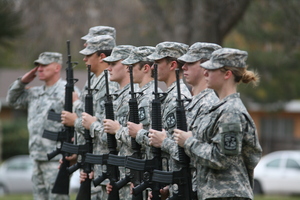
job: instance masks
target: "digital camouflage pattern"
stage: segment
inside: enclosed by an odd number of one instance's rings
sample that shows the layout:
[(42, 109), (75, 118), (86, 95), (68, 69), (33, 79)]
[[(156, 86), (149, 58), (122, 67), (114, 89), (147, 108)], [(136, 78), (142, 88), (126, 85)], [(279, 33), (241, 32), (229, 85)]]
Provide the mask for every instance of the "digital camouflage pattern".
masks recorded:
[(114, 27), (106, 26), (94, 26), (96, 27), (91, 27), (89, 30), (88, 34), (82, 37), (81, 38), (81, 39), (86, 40), (87, 40), (99, 35), (107, 35), (112, 36), (115, 40), (116, 36), (116, 31)]
[(195, 131), (195, 135), (187, 139), (184, 146), (186, 152), (197, 164), (197, 183), (198, 199), (201, 200), (211, 198), (239, 197), (253, 199), (253, 173), (254, 169), (261, 157), (262, 151), (258, 138), (256, 128), (253, 121), (239, 97), (238, 92), (228, 96), (213, 106), (204, 117)]
[(211, 57), (209, 61), (206, 62), (201, 64), (202, 67), (206, 69), (217, 69), (221, 68), (225, 66), (232, 67), (236, 67), (245, 68), (246, 66), (246, 62), (248, 55), (249, 54), (245, 51), (242, 51), (237, 49), (227, 48), (223, 48), (213, 52)]
[(116, 46), (115, 39), (112, 37), (108, 35), (99, 35), (101, 36), (96, 36), (89, 39), (86, 42), (87, 45), (85, 49), (81, 50), (82, 51), (78, 52), (84, 55), (90, 55), (98, 51), (103, 50), (111, 50)]
[(155, 51), (155, 47), (149, 46), (142, 46), (140, 47), (135, 47), (131, 50), (130, 54), (126, 59), (122, 61), (122, 64), (127, 65), (132, 65), (142, 61), (153, 61), (150, 59), (146, 57), (151, 54)]
[[(49, 162), (46, 154), (52, 152), (56, 147), (56, 142), (42, 137), (44, 130), (47, 130), (55, 132), (59, 132), (63, 127), (61, 123), (50, 120), (47, 119), (49, 110), (53, 110), (57, 113), (60, 113), (64, 108), (65, 86), (67, 82), (61, 79), (52, 86), (51, 87), (39, 86), (29, 88), (25, 88), (26, 84), (22, 83), (20, 79), (17, 79), (10, 87), (8, 91), (7, 98), (8, 103), (16, 109), (25, 108), (28, 112), (27, 124), (29, 133), (29, 150), (30, 156), (34, 161), (34, 167), (32, 179), (34, 184), (33, 189), (35, 199), (52, 199), (50, 200), (59, 199), (69, 199), (68, 195), (51, 194), (51, 190), (54, 184), (56, 176), (58, 172), (58, 159), (62, 156), (57, 156)], [(39, 176), (44, 176), (41, 180)], [(48, 171), (42, 171), (46, 169)], [(51, 172), (51, 179), (50, 177)]]
[(222, 47), (218, 45), (213, 43), (197, 42), (190, 46), (189, 48), (187, 52), (187, 53), (177, 59), (180, 61), (191, 63), (204, 59), (206, 60), (210, 59), (212, 52), (221, 48)]
[[(93, 88), (92, 95), (93, 93), (93, 103), (94, 115), (98, 120), (92, 124), (90, 128), (90, 134), (93, 139), (93, 154), (101, 155), (102, 154), (108, 153), (108, 149), (107, 144), (102, 137), (106, 137), (106, 134), (102, 134), (103, 132), (103, 124), (102, 122), (105, 117), (105, 108), (104, 104), (106, 99), (106, 85), (104, 71), (98, 77), (93, 75), (91, 79), (91, 88)], [(83, 136), (84, 132), (84, 127), (82, 126), (82, 122), (81, 113), (84, 112), (85, 102), (85, 97), (87, 93), (86, 86), (87, 88), (87, 82), (80, 95), (80, 100), (78, 100), (73, 103), (75, 111), (78, 117), (75, 122), (75, 128), (78, 133), (77, 138), (77, 144), (85, 144), (85, 140)], [(96, 187), (92, 186), (92, 199), (100, 199), (105, 198), (106, 194), (106, 188), (101, 186), (94, 188)], [(119, 83), (109, 81), (109, 86), (110, 94), (114, 93), (119, 87)], [(95, 177), (102, 175), (102, 169), (101, 165), (94, 165), (94, 169)], [(106, 183), (107, 182), (103, 182), (102, 185)], [(109, 72), (108, 75), (109, 78)]]
[(129, 55), (131, 51), (134, 47), (135, 46), (129, 45), (121, 45), (114, 47), (112, 52), (111, 55), (103, 59), (106, 62), (115, 62), (117, 61), (126, 59)]
[(47, 65), (54, 62), (61, 64), (62, 64), (63, 60), (62, 58), (62, 54), (61, 53), (53, 52), (44, 52), (40, 54), (37, 60), (34, 61), (35, 66), (36, 65), (38, 64)]
[(163, 58), (170, 57), (178, 58), (179, 57), (186, 53), (188, 49), (188, 45), (182, 43), (174, 42), (170, 42), (166, 41), (168, 42), (163, 42), (156, 45), (154, 53), (148, 56), (149, 59), (154, 60), (159, 60)]
[[(162, 102), (162, 127), (166, 130), (167, 134), (167, 138), (165, 139), (164, 140), (162, 144), (161, 149), (163, 153), (163, 157), (167, 157), (169, 160), (169, 169), (163, 169), (166, 170), (176, 171), (180, 170), (180, 168), (179, 163), (173, 158), (178, 158), (178, 155), (173, 155), (174, 151), (172, 151), (173, 147), (177, 147), (177, 145), (174, 140), (173, 135), (173, 130), (178, 127), (177, 126), (176, 112), (177, 104), (178, 93), (177, 92), (177, 84), (175, 81), (168, 89), (165, 94), (167, 94), (165, 98)], [(192, 97), (190, 92), (188, 88), (181, 78), (180, 81), (181, 99), (184, 100), (184, 107), (186, 108), (190, 102), (190, 101)], [(164, 155), (165, 151), (167, 154)]]

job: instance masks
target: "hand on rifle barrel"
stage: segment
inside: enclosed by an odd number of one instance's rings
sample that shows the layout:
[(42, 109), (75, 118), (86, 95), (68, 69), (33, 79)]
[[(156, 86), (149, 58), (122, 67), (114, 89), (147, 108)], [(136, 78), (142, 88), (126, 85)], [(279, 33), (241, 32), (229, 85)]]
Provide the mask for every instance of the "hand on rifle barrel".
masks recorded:
[(91, 125), (96, 121), (97, 121), (97, 118), (94, 116), (92, 116), (85, 112), (83, 112), (82, 115), (82, 124), (84, 127), (84, 128), (89, 130)]
[(134, 138), (136, 138), (137, 132), (142, 129), (143, 129), (143, 125), (142, 123), (138, 124), (131, 122), (127, 122), (127, 126), (129, 135)]
[(149, 136), (149, 140), (150, 144), (151, 145), (157, 148), (160, 148), (164, 139), (167, 138), (167, 134), (164, 128), (162, 131), (158, 131), (153, 129), (150, 129), (149, 132), (150, 132), (148, 136)]
[(73, 113), (66, 111), (62, 111), (61, 117), (62, 123), (63, 124), (67, 126), (73, 127), (76, 119), (78, 118), (76, 114), (77, 113)]
[(116, 134), (117, 132), (121, 127), (120, 123), (117, 121), (115, 120), (105, 119), (103, 120), (104, 130), (105, 132), (111, 134)]
[(184, 147), (184, 144), (185, 142), (188, 138), (193, 136), (191, 131), (187, 132), (177, 129), (174, 129), (174, 139), (177, 144), (182, 147)]

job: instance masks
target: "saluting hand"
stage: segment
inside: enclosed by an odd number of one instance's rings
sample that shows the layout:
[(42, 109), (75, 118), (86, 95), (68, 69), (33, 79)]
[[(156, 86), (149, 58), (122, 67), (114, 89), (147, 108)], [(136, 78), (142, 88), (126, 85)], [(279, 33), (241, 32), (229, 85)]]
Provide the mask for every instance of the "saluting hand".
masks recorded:
[(22, 76), (24, 77), (21, 78), (21, 82), (23, 83), (27, 83), (26, 84), (31, 82), (32, 81), (33, 81), (36, 76), (36, 73), (38, 69), (38, 67), (36, 67), (34, 68)]

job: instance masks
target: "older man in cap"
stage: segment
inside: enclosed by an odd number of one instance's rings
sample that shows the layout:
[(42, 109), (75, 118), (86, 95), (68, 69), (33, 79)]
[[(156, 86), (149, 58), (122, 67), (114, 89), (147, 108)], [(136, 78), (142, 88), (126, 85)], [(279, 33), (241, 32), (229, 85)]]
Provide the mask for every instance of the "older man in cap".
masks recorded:
[[(108, 68), (108, 63), (103, 60), (107, 57), (111, 55), (112, 50), (115, 46), (115, 42), (114, 38), (108, 35), (100, 35), (91, 38), (87, 40), (87, 46), (79, 52), (84, 55), (84, 59), (86, 66), (91, 64), (91, 70), (92, 74), (91, 81), (91, 87), (93, 94), (93, 102), (94, 116), (90, 115), (84, 111), (85, 103), (85, 96), (87, 93), (86, 86), (87, 88), (87, 82), (83, 89), (82, 94), (78, 99), (75, 94), (73, 101), (74, 109), (75, 113), (72, 113), (65, 111), (62, 112), (62, 118), (64, 125), (75, 126), (75, 130), (79, 133), (77, 143), (80, 144), (84, 144), (85, 142), (83, 135), (84, 133), (84, 128), (89, 130), (94, 143), (93, 152), (95, 154), (102, 154), (108, 152), (107, 146), (102, 144), (102, 142), (97, 135), (94, 134), (95, 127), (99, 126), (104, 117), (104, 106), (106, 90), (105, 91), (106, 86), (104, 70)], [(101, 199), (106, 194), (105, 190), (105, 186), (96, 188), (92, 185), (92, 200)], [(109, 82), (109, 87), (112, 93), (119, 88), (118, 83), (114, 82)], [(102, 169), (98, 166), (95, 166), (94, 171), (97, 175), (102, 173)], [(91, 173), (91, 179), (95, 176)], [(67, 159), (74, 159), (71, 157)]]
[[(64, 101), (66, 81), (61, 79), (62, 58), (62, 54), (55, 52), (45, 52), (40, 54), (38, 59), (33, 62), (37, 66), (25, 74), (13, 83), (8, 90), (7, 99), (10, 105), (16, 108), (26, 108), (28, 112), (29, 147), (30, 157), (34, 160), (34, 165), (32, 177), (33, 187), (33, 195), (35, 200), (48, 199), (50, 200), (69, 199), (68, 195), (60, 195), (51, 193), (58, 171), (57, 164), (59, 157), (57, 156), (50, 161), (47, 158), (47, 153), (52, 152), (54, 147), (56, 146), (56, 142), (46, 139), (42, 137), (44, 130), (50, 130), (56, 132), (60, 131), (62, 127), (62, 123), (47, 120), (48, 112), (53, 109), (56, 113), (60, 113), (64, 108)], [(27, 84), (34, 80), (36, 76), (46, 84), (34, 87), (26, 88)]]

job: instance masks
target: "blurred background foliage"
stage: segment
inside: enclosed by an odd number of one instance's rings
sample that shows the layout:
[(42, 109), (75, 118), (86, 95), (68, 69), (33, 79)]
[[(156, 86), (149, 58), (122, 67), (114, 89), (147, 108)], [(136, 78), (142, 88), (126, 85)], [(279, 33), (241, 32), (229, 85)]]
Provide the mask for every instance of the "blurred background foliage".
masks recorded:
[[(87, 1), (77, 0), (66, 0), (62, 1), (52, 0), (43, 1), (37, 0), (0, 0), (0, 68), (21, 69), (29, 69), (33, 66), (33, 62), (42, 51), (58, 51), (64, 54), (66, 61), (66, 41), (71, 40), (71, 48), (72, 60), (79, 61), (79, 66), (74, 70), (84, 70), (83, 56), (78, 53), (83, 47), (84, 40), (79, 39), (88, 33), (89, 28), (93, 26), (104, 25), (116, 27), (117, 33), (116, 41), (118, 45), (123, 44), (131, 44), (136, 46), (149, 45), (153, 46), (163, 41), (174, 41), (181, 42), (191, 45), (196, 42), (214, 42), (226, 47), (236, 48), (248, 51), (249, 55), (248, 60), (249, 70), (255, 70), (260, 74), (261, 80), (259, 86), (254, 88), (250, 85), (242, 84), (239, 89), (245, 102), (255, 102), (262, 105), (299, 99), (300, 83), (298, 79), (300, 72), (299, 64), (300, 60), (300, 0), (294, 0), (168, 0), (91, 0)], [(2, 123), (3, 128), (5, 151), (13, 152), (11, 138), (16, 137), (22, 140), (15, 150), (28, 145), (23, 143), (26, 139), (25, 132), (26, 122)]]

